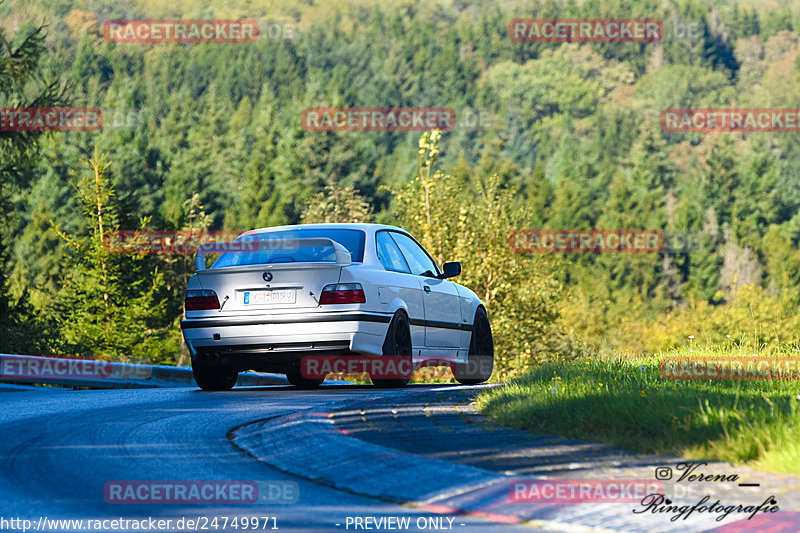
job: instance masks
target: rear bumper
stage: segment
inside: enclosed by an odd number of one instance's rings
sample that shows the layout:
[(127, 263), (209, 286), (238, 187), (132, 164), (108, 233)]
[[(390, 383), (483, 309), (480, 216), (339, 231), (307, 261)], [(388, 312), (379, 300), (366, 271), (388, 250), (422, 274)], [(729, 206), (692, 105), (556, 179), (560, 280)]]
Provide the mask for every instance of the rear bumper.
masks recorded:
[(382, 345), (392, 316), (388, 314), (358, 311), (322, 312), (218, 318), (196, 318), (184, 319), (181, 323), (184, 339), (193, 358), (200, 354), (207, 354), (247, 356), (265, 356), (323, 351), (327, 352), (377, 354), (382, 353)]

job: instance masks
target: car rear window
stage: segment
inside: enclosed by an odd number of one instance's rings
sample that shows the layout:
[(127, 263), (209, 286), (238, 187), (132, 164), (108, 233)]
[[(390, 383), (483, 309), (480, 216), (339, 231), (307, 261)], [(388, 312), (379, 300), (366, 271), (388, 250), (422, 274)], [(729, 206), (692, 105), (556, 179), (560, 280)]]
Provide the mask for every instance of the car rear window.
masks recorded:
[(313, 238), (325, 238), (330, 239), (344, 246), (350, 253), (352, 262), (363, 262), (365, 234), (362, 230), (350, 229), (336, 229), (308, 228), (265, 232), (237, 237), (236, 242), (248, 239), (256, 239), (261, 242), (270, 241), (264, 248), (251, 251), (233, 252), (223, 252), (211, 268), (220, 268), (238, 266), (264, 264), (314, 262), (335, 262), (335, 256), (333, 247), (328, 245), (322, 246), (298, 246), (296, 239)]

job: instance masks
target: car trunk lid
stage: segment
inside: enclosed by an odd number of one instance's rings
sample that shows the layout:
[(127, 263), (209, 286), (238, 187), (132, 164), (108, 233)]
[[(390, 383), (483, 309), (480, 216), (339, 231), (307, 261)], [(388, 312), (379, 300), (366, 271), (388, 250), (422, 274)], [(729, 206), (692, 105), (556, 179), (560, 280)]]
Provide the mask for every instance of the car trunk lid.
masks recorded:
[(221, 305), (221, 310), (210, 312), (202, 312), (202, 315), (238, 314), (254, 310), (266, 311), (271, 310), (304, 309), (319, 307), (319, 298), (324, 286), (338, 283), (342, 267), (334, 263), (316, 263), (310, 264), (292, 263), (271, 265), (253, 265), (214, 269), (197, 272), (198, 281), (202, 288), (215, 291)]

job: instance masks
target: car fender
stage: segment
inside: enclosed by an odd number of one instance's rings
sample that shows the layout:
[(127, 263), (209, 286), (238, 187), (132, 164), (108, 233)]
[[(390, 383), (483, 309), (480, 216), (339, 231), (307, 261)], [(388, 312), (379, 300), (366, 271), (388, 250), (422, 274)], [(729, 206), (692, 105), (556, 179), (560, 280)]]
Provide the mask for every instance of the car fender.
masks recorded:
[(467, 319), (467, 323), (472, 324), (474, 320), (475, 313), (479, 307), (483, 307), (486, 311), (486, 306), (474, 292), (465, 286), (455, 283), (460, 299), (462, 306), (462, 317)]
[(199, 290), (203, 288), (201, 284), (197, 275), (198, 274), (193, 274), (189, 280), (187, 284), (186, 290)]
[(455, 284), (459, 295), (459, 299), (461, 307), (462, 319), (464, 319), (466, 324), (470, 325), (469, 331), (465, 331), (461, 339), (461, 349), (469, 349), (471, 337), (471, 328), (474, 324), (475, 316), (478, 308), (482, 308), (489, 313), (485, 305), (473, 291), (464, 286), (459, 284)]
[[(417, 323), (412, 319), (410, 319), (410, 323), (412, 342), (412, 346), (417, 353), (424, 346), (425, 336), (425, 325)], [(400, 298), (395, 298), (390, 301), (389, 307), (392, 311), (392, 317), (400, 310), (404, 312), (406, 316), (410, 318), (410, 315), (407, 303)], [(388, 332), (388, 328), (389, 324), (387, 324), (387, 334)]]

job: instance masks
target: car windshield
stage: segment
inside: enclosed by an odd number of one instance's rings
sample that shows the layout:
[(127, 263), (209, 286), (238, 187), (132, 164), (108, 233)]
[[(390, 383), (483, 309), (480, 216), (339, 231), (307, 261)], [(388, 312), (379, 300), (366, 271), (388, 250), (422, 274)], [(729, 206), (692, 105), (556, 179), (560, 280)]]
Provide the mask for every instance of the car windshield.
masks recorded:
[(350, 253), (352, 262), (363, 262), (365, 235), (364, 231), (353, 229), (338, 229), (308, 228), (265, 232), (240, 236), (234, 242), (240, 242), (254, 240), (258, 242), (255, 250), (245, 250), (234, 252), (223, 252), (213, 265), (211, 269), (238, 266), (282, 263), (335, 262), (335, 251), (332, 245), (315, 241), (303, 241), (307, 239), (330, 239), (346, 248)]

